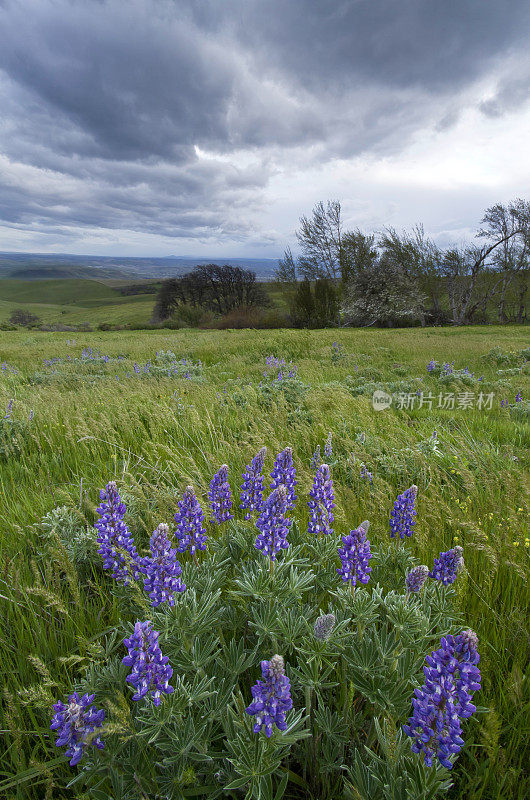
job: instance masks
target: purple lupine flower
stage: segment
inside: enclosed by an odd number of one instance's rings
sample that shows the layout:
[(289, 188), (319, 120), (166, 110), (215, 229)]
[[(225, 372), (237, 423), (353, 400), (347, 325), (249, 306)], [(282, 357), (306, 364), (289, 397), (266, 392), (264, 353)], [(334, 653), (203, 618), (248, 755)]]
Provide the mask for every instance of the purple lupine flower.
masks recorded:
[(293, 706), (290, 694), (290, 683), (288, 678), (285, 674), (284, 661), (282, 656), (274, 655), (270, 661), (261, 661), (261, 667), (263, 680), (258, 680), (251, 690), (253, 701), (245, 710), (248, 714), (257, 717), (253, 728), (254, 733), (259, 733), (263, 727), (267, 738), (271, 736), (273, 723), (281, 731), (285, 731), (287, 727), (285, 715)]
[(93, 704), (94, 694), (85, 694), (80, 698), (76, 691), (68, 697), (68, 704), (59, 701), (53, 705), (54, 714), (52, 718), (50, 729), (58, 732), (58, 737), (55, 743), (57, 747), (67, 746), (65, 754), (70, 760), (70, 766), (75, 766), (81, 759), (83, 755), (83, 748), (89, 744), (95, 746), (99, 749), (103, 749), (104, 745), (100, 735), (91, 738), (90, 743), (86, 741), (89, 735), (102, 726), (106, 712), (102, 709), (97, 710)]
[(442, 582), (444, 586), (455, 583), (458, 571), (462, 568), (464, 563), (463, 556), (463, 548), (459, 545), (447, 551), (440, 553), (440, 558), (434, 560), (433, 570), (429, 573), (429, 577)]
[(316, 471), (321, 463), (321, 452), (320, 445), (317, 446), (312, 456), (310, 464), (312, 471)]
[(180, 564), (176, 557), (178, 552), (172, 547), (169, 538), (169, 526), (162, 522), (154, 532), (150, 540), (151, 557), (147, 557), (142, 560), (144, 579), (144, 588), (151, 598), (151, 606), (156, 607), (167, 601), (169, 606), (174, 606), (174, 592), (185, 592), (186, 586), (180, 579), (182, 571)]
[(319, 616), (315, 622), (314, 627), (314, 635), (316, 639), (323, 641), (328, 639), (335, 625), (336, 621), (335, 615), (332, 613)]
[(256, 549), (260, 550), (269, 557), (271, 561), (275, 561), (277, 553), (282, 549), (290, 547), (286, 537), (289, 530), (290, 522), (285, 516), (287, 509), (287, 489), (282, 485), (273, 490), (262, 506), (256, 525), (259, 531), (255, 544)]
[(401, 540), (406, 536), (409, 537), (412, 535), (416, 516), (415, 504), (418, 488), (416, 485), (411, 485), (403, 494), (399, 495), (395, 502), (393, 510), (391, 513), (390, 522), (391, 538), (395, 538), (397, 534)]
[(96, 512), (102, 516), (94, 525), (98, 532), (97, 541), (100, 546), (97, 551), (103, 558), (103, 569), (112, 569), (112, 577), (128, 585), (131, 577), (138, 580), (141, 570), (140, 561), (131, 532), (123, 520), (127, 508), (122, 502), (115, 482), (111, 481), (100, 492), (100, 504)]
[(480, 672), (477, 666), (480, 657), (477, 651), (478, 639), (473, 631), (467, 630), (456, 636), (450, 635), (441, 639), (441, 647), (426, 657), (426, 665), (424, 669), (425, 681), (421, 689), (415, 689), (413, 700), (413, 713), (408, 724), (403, 726), (404, 732), (413, 739), (412, 750), (416, 753), (423, 753), (424, 763), (431, 767), (435, 756), (446, 769), (452, 769), (451, 756), (459, 753), (464, 743), (462, 736), (461, 720), (468, 718), (477, 710), (471, 701), (473, 693), (480, 689)]
[(418, 593), (423, 585), (426, 581), (429, 575), (429, 570), (427, 566), (423, 565), (419, 565), (410, 570), (405, 579), (406, 587), (408, 593)]
[(371, 558), (370, 541), (366, 538), (367, 530), (364, 522), (356, 529), (349, 532), (349, 534), (342, 537), (343, 547), (339, 547), (338, 551), (342, 564), (337, 570), (344, 582), (350, 582), (353, 588), (356, 586), (357, 581), (365, 585), (368, 581), (372, 570), (369, 564)]
[(175, 520), (177, 524), (175, 535), (179, 540), (178, 551), (182, 553), (189, 549), (191, 554), (195, 556), (196, 550), (206, 550), (206, 531), (202, 524), (204, 520), (204, 513), (198, 501), (194, 490), (192, 486), (188, 486), (183, 495), (183, 499), (178, 504), (178, 510), (175, 514)]
[(14, 402), (14, 398), (10, 399), (6, 407), (5, 412), (4, 419), (11, 419), (12, 417), (12, 411)]
[(324, 448), (324, 454), (327, 460), (331, 460), (333, 456), (332, 441), (332, 432), (330, 431), (327, 438)]
[(361, 462), (360, 469), (360, 475), (361, 479), (366, 480), (369, 484), (373, 484), (373, 476), (371, 472), (367, 469), (365, 464)]
[(515, 402), (517, 403), (522, 402), (523, 398), (522, 397), (522, 392), (519, 391), (516, 395), (515, 398)]
[(334, 520), (333, 513), (333, 509), (335, 506), (334, 497), (333, 482), (330, 474), (330, 470), (328, 464), (321, 464), (317, 470), (312, 488), (309, 493), (310, 497), (308, 504), (310, 511), (310, 518), (308, 528), (308, 533), (329, 534), (333, 533), (332, 525)]
[(427, 372), (431, 373), (432, 372), (436, 369), (436, 363), (434, 359), (430, 359), (432, 360), (427, 364)]
[(293, 461), (293, 452), (291, 447), (287, 447), (281, 452), (277, 456), (271, 475), (272, 480), (270, 487), (271, 491), (275, 490), (281, 485), (285, 486), (287, 493), (287, 508), (294, 510), (296, 498), (295, 487), (297, 483), (296, 478), (296, 470)]
[(228, 465), (222, 465), (210, 483), (210, 489), (208, 495), (213, 516), (215, 522), (220, 523), (234, 518), (230, 512), (233, 504), (230, 486), (228, 482)]
[(141, 622), (137, 621), (131, 636), (122, 641), (128, 650), (128, 655), (121, 660), (125, 665), (133, 667), (126, 679), (136, 690), (131, 700), (137, 701), (143, 698), (150, 691), (155, 707), (160, 705), (162, 693), (169, 694), (175, 690), (168, 683), (173, 673), (173, 668), (168, 664), (169, 658), (163, 656), (158, 641), (159, 633), (153, 630), (151, 621)]
[(508, 399), (503, 399), (500, 404), (502, 408), (503, 407), (508, 407)]
[(259, 513), (263, 500), (263, 484), (264, 480), (262, 473), (267, 448), (263, 447), (254, 457), (249, 465), (247, 465), (246, 470), (243, 474), (243, 482), (241, 487), (240, 508), (246, 511), (244, 518), (247, 520), (251, 520), (251, 512), (255, 512)]
[(32, 408), (29, 413), (29, 417), (28, 418), (30, 422), (33, 420), (34, 416), (34, 411)]

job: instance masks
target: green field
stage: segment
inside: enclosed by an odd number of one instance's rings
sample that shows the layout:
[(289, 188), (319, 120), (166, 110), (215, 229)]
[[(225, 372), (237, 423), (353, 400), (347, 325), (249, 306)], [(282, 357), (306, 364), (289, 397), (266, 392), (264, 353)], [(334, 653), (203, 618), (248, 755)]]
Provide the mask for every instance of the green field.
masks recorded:
[(36, 315), (44, 323), (61, 323), (65, 325), (77, 325), (86, 322), (94, 326), (105, 322), (114, 325), (147, 325), (151, 317), (155, 298), (153, 294), (121, 295), (118, 290), (104, 283), (93, 280), (76, 279), (28, 281), (11, 279), (0, 279), (0, 322), (6, 322), (15, 309), (22, 308)]
[[(293, 449), (297, 472), (301, 526), (306, 525), (305, 499), (312, 483), (311, 454), (332, 433), (337, 536), (369, 519), (372, 547), (381, 547), (389, 541), (388, 517), (396, 496), (413, 483), (419, 487), (417, 526), (406, 546), (423, 564), (431, 565), (440, 552), (459, 544), (464, 548), (465, 569), (455, 585), (457, 611), (478, 634), (483, 684), (476, 700), (485, 710), (464, 724), (466, 744), (453, 771), (452, 798), (484, 800), (528, 798), (528, 747), (530, 709), (529, 630), (530, 537), (528, 328), (486, 327), (465, 329), (289, 331), (167, 331), (92, 333), (0, 332), (0, 396), (1, 662), (3, 697), (0, 716), (4, 745), (0, 754), (0, 795), (10, 798), (100, 797), (64, 788), (73, 774), (56, 748), (49, 727), (51, 701), (65, 696), (93, 663), (101, 663), (102, 639), (120, 623), (120, 603), (110, 578), (97, 567), (93, 532), (80, 543), (86, 529), (92, 532), (99, 489), (114, 478), (127, 501), (129, 525), (143, 550), (160, 519), (171, 521), (184, 488), (191, 483), (204, 501), (211, 477), (223, 462), (229, 465), (232, 490), (236, 492), (244, 467), (264, 444), (268, 449), (265, 473), (270, 473), (274, 455), (289, 444)], [(154, 298), (122, 298), (103, 284), (81, 287), (74, 299), (70, 285), (59, 296), (40, 281), (43, 303), (32, 303), (21, 282), (3, 281), (0, 320), (22, 304), (47, 321), (117, 321), (133, 312), (148, 319)], [(377, 388), (410, 397), (432, 393), (432, 407), (373, 409), (372, 394)], [(272, 354), (298, 365), (297, 379), (280, 388), (263, 375), (266, 357)], [(441, 378), (425, 369), (431, 359), (471, 371)], [(455, 408), (437, 408), (440, 395), (455, 394)], [(491, 409), (476, 407), (479, 394), (493, 395)], [(360, 478), (361, 463), (373, 473), (373, 486)], [(85, 346), (110, 358), (81, 358)], [(1, 419), (12, 398), (11, 419)], [(333, 356), (333, 341), (341, 342), (341, 353)], [(172, 361), (171, 350), (179, 364), (169, 377)]]

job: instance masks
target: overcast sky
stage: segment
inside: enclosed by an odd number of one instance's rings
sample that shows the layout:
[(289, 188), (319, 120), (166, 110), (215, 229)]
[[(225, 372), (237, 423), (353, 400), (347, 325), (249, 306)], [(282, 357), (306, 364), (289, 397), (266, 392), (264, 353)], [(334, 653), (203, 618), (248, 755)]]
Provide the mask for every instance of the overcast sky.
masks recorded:
[(0, 250), (136, 255), (280, 256), (285, 246), (293, 243), (299, 217), (320, 200), (341, 199), (346, 225), (372, 231), (389, 224), (401, 229), (420, 222), (441, 245), (471, 238), (485, 208), (495, 202), (530, 196), (530, 179), (530, 3), (526, 0), (105, 0), (0, 0)]

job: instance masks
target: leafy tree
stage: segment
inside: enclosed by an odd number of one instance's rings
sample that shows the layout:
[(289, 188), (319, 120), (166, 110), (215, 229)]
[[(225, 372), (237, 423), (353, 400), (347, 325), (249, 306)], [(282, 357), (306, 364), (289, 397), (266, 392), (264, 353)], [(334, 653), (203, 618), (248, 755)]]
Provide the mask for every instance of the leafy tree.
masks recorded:
[(304, 327), (309, 327), (313, 322), (315, 314), (315, 301), (310, 282), (307, 278), (300, 282), (294, 301), (293, 315), (295, 320), (295, 324)]
[(25, 309), (15, 309), (12, 313), (9, 319), (9, 322), (14, 325), (20, 325), (25, 327), (29, 327), (40, 324), (41, 320), (38, 316)]
[(320, 278), (315, 282), (314, 293), (314, 321), (320, 327), (330, 327), (336, 325), (339, 309), (339, 301), (337, 289), (331, 280), (324, 278)]
[(352, 324), (364, 326), (379, 325), (391, 327), (397, 325), (412, 324), (422, 320), (425, 296), (419, 292), (417, 284), (401, 271), (381, 258), (370, 268), (359, 271), (350, 283), (348, 295), (342, 308), (347, 320)]

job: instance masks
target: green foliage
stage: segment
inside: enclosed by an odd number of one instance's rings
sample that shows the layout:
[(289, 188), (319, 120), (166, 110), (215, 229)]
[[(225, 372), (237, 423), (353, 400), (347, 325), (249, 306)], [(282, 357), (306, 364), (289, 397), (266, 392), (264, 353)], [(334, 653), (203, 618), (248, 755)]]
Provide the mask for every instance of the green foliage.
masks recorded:
[[(253, 528), (238, 520), (218, 542), (208, 569), (185, 567), (190, 596), (171, 612), (189, 635), (198, 617), (221, 614), (220, 630), (203, 629), (200, 643), (181, 648), (180, 634), (161, 625), (175, 672), (185, 674), (181, 696), (159, 710), (171, 730), (170, 709), (176, 709), (178, 735), (187, 722), (182, 707), (194, 685), (193, 664), (205, 663), (206, 678), (221, 674), (220, 702), (237, 679), (239, 692), (226, 701), (222, 732), (211, 752), (222, 753), (230, 712), (240, 718), (239, 702), (248, 704), (250, 685), (259, 676), (259, 658), (270, 656), (274, 637), (284, 643), (297, 712), (305, 708), (308, 689), (314, 718), (304, 712), (297, 732), (319, 730), (319, 776), (288, 769), (305, 759), (312, 737), (294, 742), (272, 782), (272, 798), (340, 797), (342, 781), (348, 797), (391, 797), (392, 773), (382, 772), (383, 789), (370, 774), (370, 752), (385, 758), (373, 718), (378, 718), (384, 734), (388, 715), (330, 673), (339, 652), (342, 663), (359, 655), (357, 619), (362, 620), (378, 653), (375, 669), (388, 686), (392, 665), (388, 650), (395, 639), (382, 637), (381, 628), (426, 630), (422, 605), (410, 619), (401, 605), (402, 579), (411, 559), (430, 565), (439, 552), (459, 543), (464, 547), (466, 570), (446, 601), (479, 634), (483, 687), (477, 702), (495, 711), (466, 724), (466, 746), (456, 764), (448, 797), (460, 800), (526, 800), (527, 739), (530, 714), (528, 666), (529, 536), (530, 505), (526, 478), (530, 445), (527, 422), (500, 408), (500, 398), (529, 397), (527, 374), (496, 375), (499, 368), (520, 368), (522, 357), (509, 364), (480, 358), (497, 345), (503, 353), (523, 354), (528, 333), (524, 327), (474, 329), (340, 330), (344, 357), (334, 363), (329, 356), (338, 331), (160, 331), (75, 334), (75, 351), (65, 345), (68, 334), (2, 333), (2, 356), (18, 373), (0, 372), (0, 409), (14, 396), (13, 422), (25, 429), (16, 455), (0, 462), (0, 517), (3, 523), (1, 588), (3, 691), (0, 707), (1, 751), (0, 794), (27, 800), (112, 797), (139, 791), (133, 774), (112, 775), (112, 788), (64, 788), (74, 775), (54, 746), (48, 705), (78, 686), (98, 685), (111, 727), (107, 741), (148, 773), (144, 738), (132, 748), (131, 725), (140, 728), (137, 705), (125, 697), (122, 637), (136, 612), (146, 618), (154, 612), (138, 605), (140, 596), (116, 588), (92, 560), (75, 562), (75, 548), (64, 554), (69, 539), (92, 529), (98, 488), (113, 477), (127, 488), (128, 521), (142, 552), (160, 519), (171, 522), (178, 496), (190, 482), (203, 497), (214, 471), (226, 461), (234, 492), (245, 465), (264, 443), (269, 449), (265, 472), (270, 472), (275, 453), (288, 444), (294, 448), (298, 482), (298, 531), (291, 534), (294, 575), (313, 573), (301, 607), (293, 596), (289, 580), (280, 568), (276, 579), (287, 605), (279, 616), (273, 600), (253, 600), (249, 592), (257, 588), (266, 599), (271, 593), (257, 576), (260, 554), (252, 552)], [(336, 542), (305, 542), (304, 497), (311, 485), (310, 459), (317, 443), (322, 446), (333, 430), (333, 474), (337, 495), (336, 532), (343, 533), (363, 519), (371, 519), (370, 539), (377, 554), (369, 586), (384, 586), (383, 606), (368, 587), (362, 591), (370, 606), (349, 607), (334, 578)], [(370, 381), (396, 391), (438, 391), (438, 379), (425, 373), (430, 358), (484, 374), (483, 390), (496, 392), (492, 411), (429, 408), (374, 412), (369, 391), (357, 391)], [(163, 374), (116, 382), (116, 363), (79, 366), (57, 365), (53, 381), (30, 382), (35, 371), (52, 378), (42, 359), (78, 354), (85, 345), (124, 359), (124, 370), (166, 351), (202, 364), (201, 383)], [(227, 761), (206, 783), (194, 744), (186, 767), (160, 770), (164, 791), (179, 791), (185, 797), (220, 797), (236, 766)], [(387, 514), (396, 495), (414, 481), (420, 488), (416, 534), (403, 550), (388, 547)], [(295, 361), (304, 390), (289, 403), (280, 389), (267, 398), (258, 391), (265, 357), (272, 352)], [(408, 749), (405, 755), (416, 771), (399, 762), (398, 776), (413, 798), (415, 781), (434, 777)], [(309, 635), (316, 615), (330, 611), (338, 617), (334, 635), (317, 647)], [(56, 507), (68, 510), (51, 516), (64, 548), (38, 524)], [(233, 723), (242, 739), (230, 757), (241, 767), (245, 757), (246, 729)], [(427, 593), (437, 633), (442, 630), (443, 603)], [(315, 664), (319, 658), (322, 682), (325, 703), (315, 702)], [(373, 486), (359, 479), (360, 463), (373, 472)], [(383, 706), (402, 708), (398, 689)], [(194, 706), (191, 723), (202, 737), (198, 711)], [(366, 684), (368, 674), (356, 671), (355, 684)], [(424, 655), (434, 646), (434, 634), (423, 643)], [(434, 429), (439, 435), (436, 449), (428, 444)], [(210, 611), (203, 605), (222, 588)], [(224, 629), (246, 632), (224, 639)], [(179, 743), (174, 758), (187, 760)], [(245, 798), (248, 782), (233, 795)], [(263, 777), (261, 790), (265, 798), (268, 778)], [(340, 708), (326, 701), (340, 696)], [(199, 705), (208, 711), (209, 695)], [(199, 682), (200, 693), (212, 691)]]

